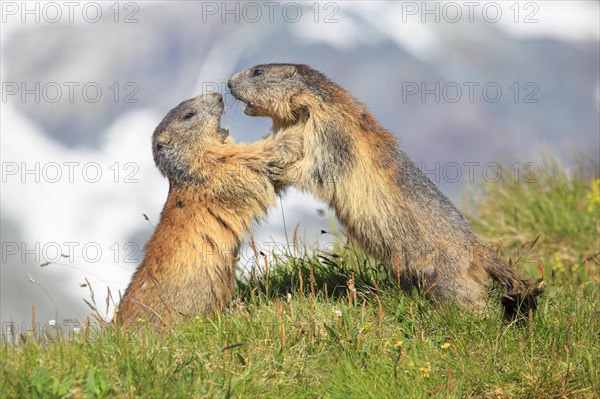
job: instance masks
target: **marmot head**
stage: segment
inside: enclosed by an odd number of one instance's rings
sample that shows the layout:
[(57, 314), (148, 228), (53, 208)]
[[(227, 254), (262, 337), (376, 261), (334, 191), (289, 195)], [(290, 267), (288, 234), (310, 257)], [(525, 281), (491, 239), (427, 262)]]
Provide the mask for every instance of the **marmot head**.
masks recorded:
[(192, 172), (194, 160), (201, 158), (202, 154), (210, 145), (221, 144), (228, 140), (229, 132), (220, 127), (220, 120), (225, 107), (220, 93), (208, 93), (182, 102), (168, 113), (156, 128), (154, 132), (152, 141), (154, 160), (161, 173), (175, 183), (182, 183), (192, 181), (196, 178)]
[(330, 80), (322, 73), (306, 65), (298, 64), (262, 64), (240, 72), (234, 76), (227, 82), (233, 96), (247, 104), (244, 111), (246, 115), (270, 117), (277, 123), (284, 125), (295, 124), (301, 116), (309, 113), (314, 109), (330, 102), (332, 95), (341, 88)]

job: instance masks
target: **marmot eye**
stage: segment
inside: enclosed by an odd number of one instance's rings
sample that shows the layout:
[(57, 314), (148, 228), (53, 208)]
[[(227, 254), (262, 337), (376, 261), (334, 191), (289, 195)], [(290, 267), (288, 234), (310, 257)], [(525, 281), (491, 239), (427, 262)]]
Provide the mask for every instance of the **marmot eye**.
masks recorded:
[(257, 76), (262, 75), (263, 71), (262, 69), (258, 68), (253, 71), (253, 76)]
[(188, 120), (192, 118), (192, 117), (196, 115), (196, 113), (192, 111), (191, 111), (187, 113), (183, 116), (182, 120), (183, 119), (184, 120)]

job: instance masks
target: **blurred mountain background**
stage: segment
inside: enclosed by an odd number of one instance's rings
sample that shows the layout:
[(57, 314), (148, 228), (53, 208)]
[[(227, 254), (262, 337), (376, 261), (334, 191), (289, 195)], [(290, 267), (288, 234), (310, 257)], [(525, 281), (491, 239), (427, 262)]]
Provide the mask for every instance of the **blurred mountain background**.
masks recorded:
[[(484, 15), (485, 2), (475, 9), (472, 23), (464, 3), (456, 3), (463, 16), (458, 20), (449, 2), (426, 3), (433, 14), (424, 13), (423, 2), (363, 2), (281, 3), (270, 11), (268, 3), (175, 2), (121, 3), (118, 21), (110, 3), (101, 3), (103, 16), (95, 23), (86, 22), (76, 10), (74, 24), (68, 21), (65, 9), (59, 23), (27, 21), (3, 7), (1, 144), (2, 172), (1, 215), (2, 248), (0, 322), (30, 320), (31, 306), (35, 304), (38, 320), (84, 318), (90, 312), (81, 299), (88, 296), (87, 287), (80, 287), (86, 277), (99, 297), (104, 298), (108, 286), (117, 298), (143, 256), (142, 249), (158, 219), (169, 186), (152, 164), (150, 134), (167, 111), (185, 99), (210, 90), (223, 91), (228, 112), (223, 121), (237, 141), (256, 141), (268, 133), (269, 120), (245, 117), (225, 88), (228, 77), (258, 63), (289, 62), (310, 64), (350, 90), (371, 109), (384, 127), (396, 134), (403, 149), (426, 171), (449, 197), (458, 203), (464, 186), (480, 184), (485, 164), (509, 166), (539, 159), (543, 148), (548, 148), (568, 164), (581, 157), (599, 161), (599, 2), (548, 1), (520, 3), (518, 17), (508, 3), (502, 4), (500, 19), (491, 23), (493, 12)], [(266, 252), (288, 241), (296, 224), (308, 247), (324, 239), (318, 231), (331, 229), (333, 222), (324, 205), (309, 195), (291, 189), (265, 222), (255, 228), (256, 243)], [(40, 99), (30, 93), (22, 97), (22, 88), (33, 89), (40, 84)], [(96, 183), (85, 174), (97, 170), (102, 174)], [(103, 95), (95, 102), (94, 87), (100, 87)], [(242, 255), (242, 262), (251, 262), (250, 252)], [(67, 175), (68, 165), (74, 165), (72, 180)], [(55, 94), (56, 85), (63, 89), (59, 100)], [(62, 173), (61, 179), (54, 179), (56, 169)], [(41, 267), (50, 258), (58, 262)], [(68, 87), (74, 87), (72, 99)]]

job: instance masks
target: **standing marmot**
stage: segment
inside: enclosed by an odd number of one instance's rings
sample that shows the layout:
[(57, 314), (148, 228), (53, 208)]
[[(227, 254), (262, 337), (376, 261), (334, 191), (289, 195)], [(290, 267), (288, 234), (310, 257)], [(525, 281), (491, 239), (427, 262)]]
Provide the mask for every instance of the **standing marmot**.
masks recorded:
[(157, 167), (170, 181), (169, 193), (159, 223), (145, 248), (145, 257), (135, 273), (118, 309), (117, 319), (121, 324), (142, 319), (155, 323), (170, 323), (177, 316), (201, 315), (222, 308), (230, 301), (234, 285), (234, 271), (239, 247), (253, 222), (265, 216), (267, 208), (275, 204), (276, 194), (269, 177), (270, 173), (299, 158), (302, 152), (302, 139), (294, 136), (270, 138), (251, 145), (233, 144), (226, 131), (219, 126), (224, 107), (221, 94), (211, 93), (185, 101), (170, 111), (153, 133), (153, 154)]
[(541, 292), (528, 279), (517, 274), (511, 266), (480, 245), (466, 220), (447, 198), (404, 152), (398, 149), (395, 137), (379, 125), (367, 108), (343, 88), (331, 81), (323, 74), (305, 65), (287, 64), (256, 65), (235, 75), (227, 82), (234, 97), (246, 103), (245, 114), (273, 118), (273, 133), (288, 132), (290, 128), (304, 133), (304, 157), (283, 175), (278, 184), (291, 184), (314, 194), (332, 207), (349, 236), (370, 254), (392, 268), (401, 270), (403, 283), (422, 282), (431, 296), (440, 300), (455, 300), (470, 308), (481, 308), (485, 303), (488, 276), (499, 282), (507, 292), (503, 301), (506, 318), (514, 318), (518, 309), (535, 308), (535, 298)]

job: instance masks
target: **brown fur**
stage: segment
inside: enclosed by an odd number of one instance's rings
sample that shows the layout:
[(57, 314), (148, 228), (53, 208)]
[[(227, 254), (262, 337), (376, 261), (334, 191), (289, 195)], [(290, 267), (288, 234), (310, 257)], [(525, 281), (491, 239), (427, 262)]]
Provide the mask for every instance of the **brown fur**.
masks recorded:
[(157, 324), (162, 323), (169, 324), (182, 316), (204, 315), (214, 310), (221, 310), (230, 302), (234, 285), (234, 269), (240, 244), (254, 221), (265, 216), (267, 209), (276, 203), (276, 194), (269, 176), (290, 162), (296, 160), (302, 151), (302, 141), (296, 137), (269, 138), (251, 145), (233, 144), (224, 130), (218, 126), (224, 106), (220, 94), (213, 93), (197, 97), (184, 102), (169, 112), (156, 129), (153, 136), (153, 151), (156, 164), (170, 182), (168, 197), (159, 222), (145, 249), (145, 255), (122, 299), (117, 316), (122, 325), (141, 319)]
[(535, 297), (541, 292), (528, 279), (517, 274), (513, 268), (480, 245), (466, 220), (447, 198), (398, 146), (395, 137), (379, 125), (369, 110), (346, 90), (328, 79), (325, 75), (305, 65), (287, 64), (257, 65), (232, 77), (228, 84), (234, 97), (248, 104), (245, 113), (252, 116), (265, 116), (273, 118), (273, 131), (277, 136), (292, 129), (303, 134), (305, 156), (282, 176), (279, 185), (290, 184), (312, 193), (330, 205), (349, 236), (371, 255), (382, 261), (393, 270), (400, 266), (403, 282), (413, 286), (418, 283), (434, 298), (442, 301), (455, 300), (469, 308), (480, 309), (485, 305), (488, 276), (497, 281), (507, 290), (503, 301), (506, 318), (516, 317), (517, 308), (535, 308)]

